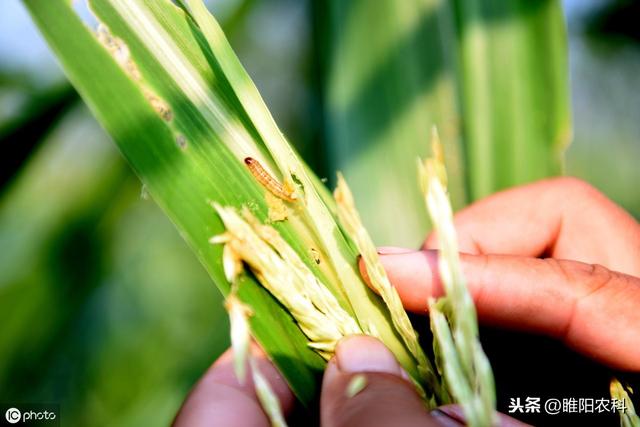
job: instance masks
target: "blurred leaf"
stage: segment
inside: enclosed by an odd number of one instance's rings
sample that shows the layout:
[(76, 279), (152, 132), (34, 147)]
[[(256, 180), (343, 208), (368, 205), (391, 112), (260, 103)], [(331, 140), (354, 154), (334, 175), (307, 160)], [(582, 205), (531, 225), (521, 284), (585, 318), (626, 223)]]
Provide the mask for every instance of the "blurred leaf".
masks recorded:
[(620, 42), (630, 42), (636, 44), (636, 47), (640, 42), (640, 29), (637, 24), (637, 18), (640, 13), (640, 2), (633, 0), (609, 0), (604, 2), (600, 2), (597, 8), (589, 14), (586, 31), (591, 36), (609, 41)]
[(140, 198), (140, 182), (129, 173), (113, 146), (84, 107), (72, 109), (48, 135), (0, 201), (0, 247), (7, 248), (0, 257), (0, 308), (5, 320), (0, 337), (0, 401), (48, 401), (61, 403), (65, 424), (107, 426), (168, 425), (192, 384), (228, 344), (226, 318), (218, 292), (210, 286), (210, 279), (168, 220), (152, 201)]
[(435, 125), (440, 129), (451, 179), (450, 186), (454, 207), (458, 208), (469, 202), (506, 187), (561, 173), (563, 153), (571, 136), (569, 105), (566, 29), (559, 1), (494, 1), (458, 0), (454, 2), (431, 0), (414, 2), (378, 1), (375, 8), (365, 1), (347, 2), (328, 0), (322, 23), (327, 48), (325, 65), (326, 69), (327, 138), (330, 148), (332, 166), (342, 169), (359, 199), (365, 224), (379, 243), (418, 246), (426, 232), (426, 215), (413, 213), (423, 211), (418, 193), (407, 190), (415, 187), (414, 157), (426, 155), (429, 128)]
[(21, 97), (26, 98), (18, 110), (13, 116), (4, 121), (0, 122), (0, 145), (9, 148), (0, 159), (0, 189), (5, 185), (17, 172), (25, 160), (45, 135), (58, 121), (79, 99), (74, 89), (68, 83), (35, 92), (25, 85), (18, 89)]
[(101, 259), (94, 242), (90, 238), (92, 221), (99, 217), (116, 192), (125, 172), (114, 150), (100, 136), (84, 110), (75, 110), (55, 129), (42, 147), (32, 158), (0, 200), (0, 247), (4, 248), (0, 261), (0, 309), (6, 317), (0, 340), (0, 377), (1, 393), (4, 398), (15, 399), (31, 382), (9, 380), (26, 376), (36, 378), (41, 372), (35, 367), (44, 367), (43, 359), (48, 358), (68, 322), (81, 307), (84, 298), (98, 280)]
[(532, 1), (525, 0), (499, 1), (457, 0), (455, 4), (459, 43), (460, 79), (468, 186), (471, 199), (475, 200), (504, 188), (559, 174), (563, 171), (563, 154), (572, 137), (569, 92), (567, 39), (565, 23), (560, 2), (556, 0)]
[(432, 0), (416, 2), (378, 1), (375, 8), (366, 0), (350, 1), (330, 0), (325, 2), (328, 10), (323, 12), (322, 31), (327, 44), (325, 64), (326, 80), (327, 137), (331, 169), (342, 170), (356, 195), (364, 223), (378, 244), (393, 244), (417, 246), (426, 232), (427, 222), (422, 199), (418, 190), (415, 158), (428, 155), (430, 129), (437, 124), (445, 145), (455, 207), (466, 203), (464, 187), (463, 159), (460, 147), (459, 117), (456, 101), (454, 64), (455, 56), (455, 35), (452, 15), (447, 2)]

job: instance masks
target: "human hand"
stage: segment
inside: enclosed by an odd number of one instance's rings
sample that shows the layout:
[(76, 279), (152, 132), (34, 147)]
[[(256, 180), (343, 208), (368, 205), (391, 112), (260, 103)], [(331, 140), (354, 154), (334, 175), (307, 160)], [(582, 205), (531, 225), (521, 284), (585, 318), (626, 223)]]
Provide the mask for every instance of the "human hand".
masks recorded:
[[(546, 334), (561, 340), (574, 349), (603, 363), (622, 370), (640, 371), (640, 249), (640, 225), (627, 213), (591, 186), (574, 178), (555, 178), (501, 192), (478, 202), (459, 212), (454, 220), (459, 242), (462, 265), (481, 323)], [(380, 248), (380, 257), (392, 283), (397, 289), (405, 307), (413, 312), (426, 312), (428, 296), (440, 296), (443, 292), (437, 273), (437, 237), (431, 234), (420, 251), (397, 248)]]
[[(338, 344), (335, 355), (329, 362), (323, 378), (320, 405), (321, 427), (364, 426), (370, 427), (394, 425), (399, 427), (422, 426), (435, 426), (442, 427), (462, 425), (463, 416), (459, 408), (451, 405), (428, 412), (406, 375), (390, 351), (376, 339), (363, 336), (352, 336), (344, 339)], [(240, 384), (234, 374), (232, 355), (230, 349), (218, 359), (195, 386), (176, 417), (173, 427), (193, 427), (217, 425), (229, 427), (240, 426), (268, 426), (269, 422), (258, 401), (249, 376), (245, 384)], [(253, 345), (251, 351), (258, 361), (258, 366), (278, 397), (285, 415), (292, 411), (294, 398), (286, 383), (258, 346)], [(365, 375), (366, 380), (364, 388), (354, 396), (348, 397), (346, 390), (353, 377), (359, 374)], [(500, 426), (517, 427), (526, 425), (504, 415), (499, 414)]]
[[(478, 202), (457, 214), (455, 220), (460, 246), (462, 263), (481, 322), (547, 334), (558, 338), (577, 350), (612, 366), (633, 371), (640, 371), (640, 347), (633, 344), (640, 341), (640, 225), (629, 215), (587, 184), (570, 177), (543, 181), (503, 192)], [(451, 405), (428, 413), (390, 352), (375, 339), (364, 337), (350, 337), (341, 342), (325, 373), (321, 401), (321, 423), (322, 427), (352, 425), (442, 426), (461, 425), (456, 420), (462, 420), (460, 409)], [(268, 426), (268, 421), (257, 400), (250, 379), (243, 385), (239, 384), (233, 372), (231, 352), (227, 352), (210, 368), (187, 398), (174, 422), (175, 426), (221, 425), (230, 426)], [(381, 248), (381, 259), (406, 308), (418, 312), (425, 312), (427, 296), (440, 296), (442, 289), (437, 273), (436, 236), (429, 236), (422, 251), (394, 248)], [(275, 391), (286, 415), (293, 408), (294, 398), (286, 383), (258, 348), (254, 346), (251, 351), (258, 357), (258, 366)], [(367, 386), (351, 399), (346, 397), (345, 390), (354, 374), (366, 372)], [(500, 414), (501, 426), (525, 425)]]

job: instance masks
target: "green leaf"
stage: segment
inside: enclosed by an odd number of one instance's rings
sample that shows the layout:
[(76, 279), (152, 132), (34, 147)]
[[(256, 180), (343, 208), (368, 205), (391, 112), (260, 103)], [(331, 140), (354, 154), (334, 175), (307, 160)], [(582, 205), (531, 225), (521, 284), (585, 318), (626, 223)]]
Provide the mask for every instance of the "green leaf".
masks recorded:
[[(272, 224), (319, 280), (330, 289), (346, 312), (357, 320), (364, 331), (374, 331), (394, 353), (410, 375), (418, 379), (415, 361), (394, 328), (385, 305), (361, 280), (356, 263), (356, 254), (336, 222), (327, 191), (298, 157), (279, 130), (251, 80), (241, 65), (213, 17), (208, 14), (201, 1), (191, 0), (176, 5), (168, 0), (90, 0), (89, 4), (99, 21), (96, 37), (74, 14), (69, 4), (63, 1), (24, 0), (33, 16), (59, 58), (70, 79), (98, 119), (114, 139), (155, 200), (172, 220), (224, 294), (229, 292), (223, 271), (221, 247), (209, 244), (209, 238), (225, 229), (211, 207), (213, 201), (223, 206), (246, 207), (262, 222), (269, 221), (269, 205), (265, 198), (266, 190), (244, 164), (247, 157), (255, 158), (273, 178), (295, 187), (300, 199), (290, 204), (286, 219)], [(300, 399), (307, 404), (318, 390), (318, 374), (325, 362), (307, 346), (308, 341), (288, 312), (250, 275), (241, 275), (238, 296), (253, 309), (252, 332), (279, 367)], [(315, 253), (324, 261), (318, 264)]]
[(560, 2), (556, 0), (533, 1), (523, 0), (504, 1), (496, 0), (456, 0), (455, 7), (459, 44), (460, 88), (462, 102), (463, 124), (469, 193), (473, 201), (503, 188), (562, 173), (563, 155), (572, 135), (569, 106), (568, 63), (566, 28)]
[[(237, 206), (246, 201), (252, 201), (257, 215), (264, 219), (267, 213), (262, 190), (222, 140), (226, 138), (241, 138), (251, 149), (264, 151), (254, 141), (250, 124), (233, 97), (224, 99), (226, 82), (213, 75), (206, 56), (198, 47), (204, 39), (195, 29), (182, 11), (168, 2), (153, 2), (167, 32), (171, 30), (195, 69), (178, 77), (209, 78), (202, 81), (206, 87), (223, 88), (205, 95), (201, 102), (217, 102), (223, 109), (221, 119), (204, 120), (203, 115), (212, 115), (216, 110), (187, 98), (179, 89), (178, 82), (140, 45), (136, 44), (132, 33), (127, 40), (128, 47), (144, 80), (144, 90), (114, 59), (76, 15), (66, 0), (25, 0), (25, 4), (60, 61), (67, 75), (100, 122), (112, 136), (126, 158), (145, 184), (153, 198), (169, 216), (223, 292), (228, 291), (221, 264), (221, 249), (208, 243), (209, 237), (222, 231), (222, 225), (209, 204), (211, 200)], [(309, 403), (318, 388), (318, 374), (323, 365), (322, 359), (305, 345), (307, 341), (289, 314), (256, 282), (246, 277), (240, 287), (240, 297), (249, 302), (256, 315), (251, 321), (254, 335), (276, 362), (302, 402)], [(108, 2), (97, 1), (92, 4), (101, 17), (114, 31), (130, 31)], [(145, 90), (152, 90), (170, 106), (173, 118), (168, 122), (160, 117), (149, 101)], [(291, 239), (292, 231), (283, 225), (280, 230)], [(225, 126), (212, 133), (210, 126)]]
[(418, 246), (426, 233), (428, 223), (422, 198), (417, 188), (418, 179), (415, 168), (415, 158), (428, 156), (430, 128), (436, 124), (445, 143), (447, 164), (451, 177), (449, 185), (455, 207), (466, 204), (464, 168), (455, 77), (455, 34), (453, 16), (448, 2), (435, 0), (412, 2), (389, 0), (376, 1), (374, 8), (367, 0), (344, 1), (331, 0), (324, 3), (329, 10), (323, 11), (320, 30), (326, 43), (325, 74), (327, 121), (327, 138), (331, 168), (342, 170), (356, 197), (364, 224), (378, 244)]
[(427, 156), (429, 131), (434, 124), (440, 130), (450, 177), (449, 188), (454, 208), (459, 208), (472, 201), (507, 187), (562, 173), (562, 156), (571, 136), (566, 29), (560, 3), (556, 0), (473, 0), (404, 2), (391, 0), (378, 0), (374, 8), (367, 0), (328, 0), (315, 7), (320, 18), (319, 39), (325, 52), (324, 65), (328, 141), (331, 167), (342, 170), (357, 198), (365, 225), (379, 244), (418, 246), (425, 236), (427, 225), (421, 199), (415, 190), (415, 158)]

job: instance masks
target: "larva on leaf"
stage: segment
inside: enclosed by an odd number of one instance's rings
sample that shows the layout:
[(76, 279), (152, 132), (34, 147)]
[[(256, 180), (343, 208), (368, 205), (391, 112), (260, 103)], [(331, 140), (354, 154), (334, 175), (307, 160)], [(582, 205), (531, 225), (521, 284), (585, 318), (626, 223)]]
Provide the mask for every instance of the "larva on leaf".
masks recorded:
[(274, 195), (279, 198), (286, 201), (291, 202), (295, 201), (296, 199), (292, 192), (286, 191), (281, 183), (279, 182), (268, 173), (257, 160), (247, 156), (244, 161), (249, 170), (259, 183)]

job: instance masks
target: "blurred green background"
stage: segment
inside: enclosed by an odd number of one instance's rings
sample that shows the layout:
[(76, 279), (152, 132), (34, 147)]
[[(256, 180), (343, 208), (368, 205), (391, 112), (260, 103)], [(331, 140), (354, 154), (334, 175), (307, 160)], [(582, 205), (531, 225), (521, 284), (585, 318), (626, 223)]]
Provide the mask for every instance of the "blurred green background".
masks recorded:
[[(59, 402), (66, 425), (168, 425), (192, 384), (228, 344), (228, 326), (218, 291), (175, 230), (146, 193), (66, 80), (18, 0), (4, 0), (0, 17), (0, 138), (2, 142), (0, 181), (0, 402)], [(640, 218), (640, 99), (635, 88), (640, 87), (640, 56), (638, 28), (627, 21), (638, 13), (637, 1), (564, 1), (568, 21), (574, 139), (566, 157), (567, 172), (590, 182)], [(331, 116), (327, 111), (321, 60), (327, 41), (318, 22), (322, 2), (294, 0), (221, 0), (208, 2), (281, 127), (320, 176), (333, 177), (335, 162), (319, 147), (331, 134)], [(382, 220), (364, 216), (379, 244), (395, 244), (385, 232)], [(390, 225), (399, 213), (387, 209)], [(367, 207), (367, 194), (361, 194), (357, 201)], [(380, 187), (375, 192), (393, 191)]]

